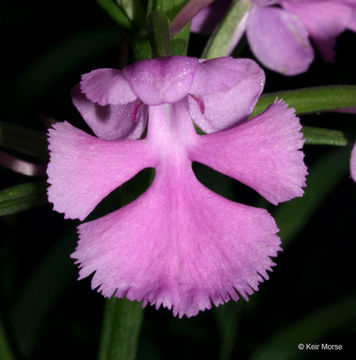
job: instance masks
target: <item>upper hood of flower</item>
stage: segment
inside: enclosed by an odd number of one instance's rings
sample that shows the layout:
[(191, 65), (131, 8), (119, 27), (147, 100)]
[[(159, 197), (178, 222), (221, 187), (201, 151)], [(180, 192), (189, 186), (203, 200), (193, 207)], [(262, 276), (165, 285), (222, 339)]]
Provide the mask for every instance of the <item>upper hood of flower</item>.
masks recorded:
[[(194, 122), (207, 134), (231, 127), (247, 119), (251, 113), (264, 87), (265, 77), (263, 70), (253, 61), (248, 59), (236, 59), (229, 57), (207, 60), (201, 60), (191, 57), (173, 56), (140, 61), (121, 70), (115, 69), (98, 69), (83, 75), (79, 86), (73, 92), (73, 102), (85, 120), (97, 136), (104, 139), (132, 138), (138, 138), (142, 135), (148, 118), (144, 107), (176, 103), (189, 95), (190, 112)], [(120, 121), (115, 120), (119, 117)]]

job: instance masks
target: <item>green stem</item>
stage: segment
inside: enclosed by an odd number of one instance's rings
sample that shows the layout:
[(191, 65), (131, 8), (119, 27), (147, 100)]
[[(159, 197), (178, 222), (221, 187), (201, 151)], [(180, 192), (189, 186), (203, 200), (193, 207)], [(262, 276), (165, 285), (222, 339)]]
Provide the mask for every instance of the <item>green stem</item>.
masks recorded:
[(107, 300), (105, 304), (100, 346), (98, 360), (133, 360), (135, 359), (138, 340), (143, 315), (143, 311), (141, 304), (124, 299), (111, 298)]
[(172, 56), (172, 50), (171, 45), (169, 24), (168, 17), (163, 13), (159, 11), (152, 11), (149, 16), (148, 21), (148, 30), (152, 51), (153, 57), (168, 56)]

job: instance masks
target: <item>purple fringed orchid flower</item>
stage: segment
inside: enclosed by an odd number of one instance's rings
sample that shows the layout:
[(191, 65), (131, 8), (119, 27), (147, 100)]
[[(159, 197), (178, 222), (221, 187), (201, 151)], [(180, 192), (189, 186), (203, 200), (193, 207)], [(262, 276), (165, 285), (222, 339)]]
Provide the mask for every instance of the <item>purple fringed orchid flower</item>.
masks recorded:
[[(356, 0), (251, 0), (251, 6), (236, 30), (229, 49), (230, 54), (245, 31), (251, 49), (258, 60), (265, 66), (270, 69), (285, 75), (295, 75), (305, 72), (314, 58), (314, 53), (309, 40), (309, 36), (315, 44), (326, 61), (331, 62), (334, 58), (334, 47), (337, 36), (347, 29), (356, 30)], [(217, 0), (201, 12), (192, 20), (192, 31), (206, 33), (210, 32), (222, 18), (228, 8), (227, 4), (232, 1), (224, 0)]]
[[(263, 89), (265, 78), (262, 69), (252, 60), (226, 57), (205, 61), (190, 57), (175, 56), (141, 61), (122, 69), (98, 69), (82, 76), (80, 87), (74, 88), (73, 102), (97, 137), (89, 135), (65, 122), (56, 124), (49, 131), (50, 162), (48, 166), (49, 187), (48, 196), (56, 211), (64, 213), (66, 218), (83, 220), (105, 196), (145, 168), (154, 166), (156, 173), (153, 183), (145, 193), (128, 205), (103, 217), (79, 226), (79, 243), (72, 256), (80, 266), (80, 280), (94, 272), (91, 288), (96, 288), (106, 297), (116, 296), (140, 301), (172, 309), (175, 315), (191, 317), (201, 311), (242, 296), (245, 300), (255, 291), (274, 265), (270, 257), (275, 257), (280, 249), (278, 229), (272, 216), (265, 210), (232, 202), (207, 189), (196, 178), (192, 169), (192, 162), (197, 161), (238, 180), (251, 187), (274, 204), (302, 195), (305, 184), (306, 168), (303, 162), (301, 125), (293, 110), (281, 101), (276, 101), (262, 114), (248, 119)], [(208, 134), (198, 135), (191, 120)], [(148, 129), (146, 137), (141, 138), (147, 123)]]

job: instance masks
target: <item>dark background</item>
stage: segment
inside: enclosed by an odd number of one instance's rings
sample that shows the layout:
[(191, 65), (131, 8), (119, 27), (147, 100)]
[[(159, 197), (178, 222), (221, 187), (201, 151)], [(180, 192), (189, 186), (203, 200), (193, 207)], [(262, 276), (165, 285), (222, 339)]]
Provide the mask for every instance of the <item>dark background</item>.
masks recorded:
[[(315, 179), (305, 202), (295, 201), (284, 207), (289, 220), (303, 218), (302, 227), (293, 232), (281, 214), (284, 208), (269, 207), (281, 229), (284, 251), (276, 258), (277, 265), (269, 280), (260, 286), (260, 291), (252, 296), (248, 304), (242, 300), (202, 313), (191, 319), (175, 319), (168, 310), (146, 309), (138, 350), (138, 359), (256, 359), (260, 350), (262, 359), (333, 359), (337, 358), (350, 359), (355, 357), (356, 315), (354, 203), (356, 199), (355, 185), (349, 176), (348, 164), (351, 147), (339, 152), (332, 147), (305, 146), (306, 162)], [(62, 215), (52, 211), (51, 204), (28, 211), (0, 218), (0, 318), (16, 357), (22, 359), (95, 359), (98, 347), (104, 298), (90, 289), (90, 278), (76, 282), (77, 270), (69, 256), (76, 246), (75, 221), (64, 221)], [(76, 126), (86, 128), (70, 100), (70, 90), (83, 73), (99, 67), (115, 67), (119, 62), (123, 36), (119, 29), (93, 0), (14, 1), (4, 0), (0, 4), (1, 24), (1, 95), (0, 120), (45, 132), (45, 128), (39, 119), (44, 115), (59, 120), (67, 120)], [(356, 34), (348, 31), (338, 38), (335, 64), (325, 64), (318, 55), (307, 73), (292, 78), (267, 71), (266, 92), (311, 86), (337, 84), (356, 84)], [(202, 182), (224, 196), (251, 205), (267, 206), (253, 191), (236, 182), (199, 165), (193, 167)], [(303, 124), (344, 130), (352, 136), (356, 136), (355, 115), (322, 113), (300, 117)], [(312, 343), (343, 344), (343, 352), (297, 351), (297, 344), (306, 340)], [(0, 189), (32, 180), (0, 167)], [(199, 56), (207, 38), (193, 34), (188, 55)], [(320, 198), (317, 194), (338, 171), (338, 179)], [(118, 207), (120, 192), (108, 199), (106, 206)], [(253, 57), (246, 46), (242, 53), (243, 57)], [(323, 159), (331, 164), (320, 170)]]

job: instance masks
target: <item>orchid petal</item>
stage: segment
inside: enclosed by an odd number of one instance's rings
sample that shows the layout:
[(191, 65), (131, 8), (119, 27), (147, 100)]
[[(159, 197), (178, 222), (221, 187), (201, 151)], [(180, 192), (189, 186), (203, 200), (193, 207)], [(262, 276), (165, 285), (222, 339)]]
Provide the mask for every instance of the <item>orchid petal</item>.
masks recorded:
[(126, 80), (123, 76), (121, 71), (117, 69), (98, 69), (86, 74), (82, 75), (80, 86), (81, 89), (88, 99), (103, 106), (108, 104), (113, 105), (123, 105), (135, 101), (137, 97)]
[(123, 74), (130, 84), (132, 88), (142, 102), (148, 105), (157, 105), (165, 103), (174, 103), (184, 98), (189, 92), (199, 59), (182, 56), (168, 57), (157, 58), (150, 60), (143, 60), (127, 67), (123, 70)]
[(263, 89), (265, 80), (264, 72), (253, 60), (247, 59), (235, 59), (231, 57), (225, 57), (204, 61), (198, 65), (190, 92), (192, 96), (189, 98), (191, 116), (196, 124), (206, 133), (210, 133), (231, 127), (247, 119), (251, 113)]
[(97, 136), (101, 139), (110, 140), (125, 139), (136, 139), (140, 137), (144, 131), (147, 123), (147, 111), (146, 106), (142, 106), (142, 103), (136, 101), (128, 103), (124, 105), (110, 105), (102, 106), (89, 100), (82, 92), (78, 86), (75, 86), (72, 92), (72, 101), (83, 118), (95, 134)]
[(351, 12), (351, 16), (349, 20), (348, 27), (349, 30), (356, 31), (356, 0), (337, 0), (337, 2), (347, 6), (350, 8)]
[(150, 303), (158, 308), (162, 306), (173, 310), (174, 315), (191, 317), (201, 311), (211, 308), (211, 301), (217, 306), (232, 299), (237, 300), (240, 295), (246, 299), (258, 288), (258, 284), (268, 277), (267, 271), (274, 265), (270, 257), (275, 257), (279, 249), (280, 241), (276, 233), (278, 229), (273, 219), (266, 210), (246, 206), (229, 201), (213, 193), (200, 184), (195, 178), (191, 168), (186, 168), (177, 170), (159, 167), (153, 184), (141, 197), (119, 210), (99, 219), (80, 225), (78, 229), (80, 238), (76, 251), (71, 255), (80, 265), (80, 279), (95, 272), (92, 281), (92, 288), (96, 288), (106, 297), (116, 296)]
[(285, 103), (278, 101), (268, 107), (266, 111), (243, 124), (235, 128), (210, 135), (200, 136), (199, 145), (191, 150), (191, 159), (211, 167), (216, 170), (236, 179), (256, 190), (261, 195), (274, 204), (303, 195), (302, 186), (305, 186), (305, 178), (307, 171), (303, 161), (303, 153), (297, 150), (302, 147), (304, 142), (302, 138), (301, 127), (299, 120), (295, 115), (294, 109), (289, 109)]
[(356, 1), (354, 6), (350, 6), (351, 12), (351, 16), (350, 20), (348, 24), (348, 29), (349, 29), (355, 32), (356, 31)]
[(250, 12), (247, 27), (247, 35), (249, 44), (253, 52), (260, 62), (268, 68), (286, 75), (295, 75), (306, 71), (313, 60), (314, 54), (308, 39), (308, 33), (299, 19), (294, 15), (280, 8), (268, 7), (261, 7)]
[(356, 182), (356, 143), (353, 148), (351, 156), (350, 169), (352, 179)]
[(333, 61), (335, 53), (333, 49), (336, 42), (336, 37), (344, 31), (345, 31), (348, 26), (351, 16), (351, 9), (347, 6), (342, 4), (338, 4), (334, 1), (304, 2), (300, 3), (288, 1), (282, 1), (281, 4), (284, 8), (298, 16), (303, 23), (322, 55), (326, 61)]
[(49, 131), (49, 138), (50, 160), (47, 170), (49, 184), (52, 185), (48, 189), (48, 200), (54, 204), (54, 210), (65, 214), (66, 218), (78, 218), (82, 220), (91, 212), (100, 201), (112, 191), (131, 178), (141, 170), (155, 164), (155, 158), (144, 140), (107, 141), (98, 139), (64, 122), (55, 124)]

